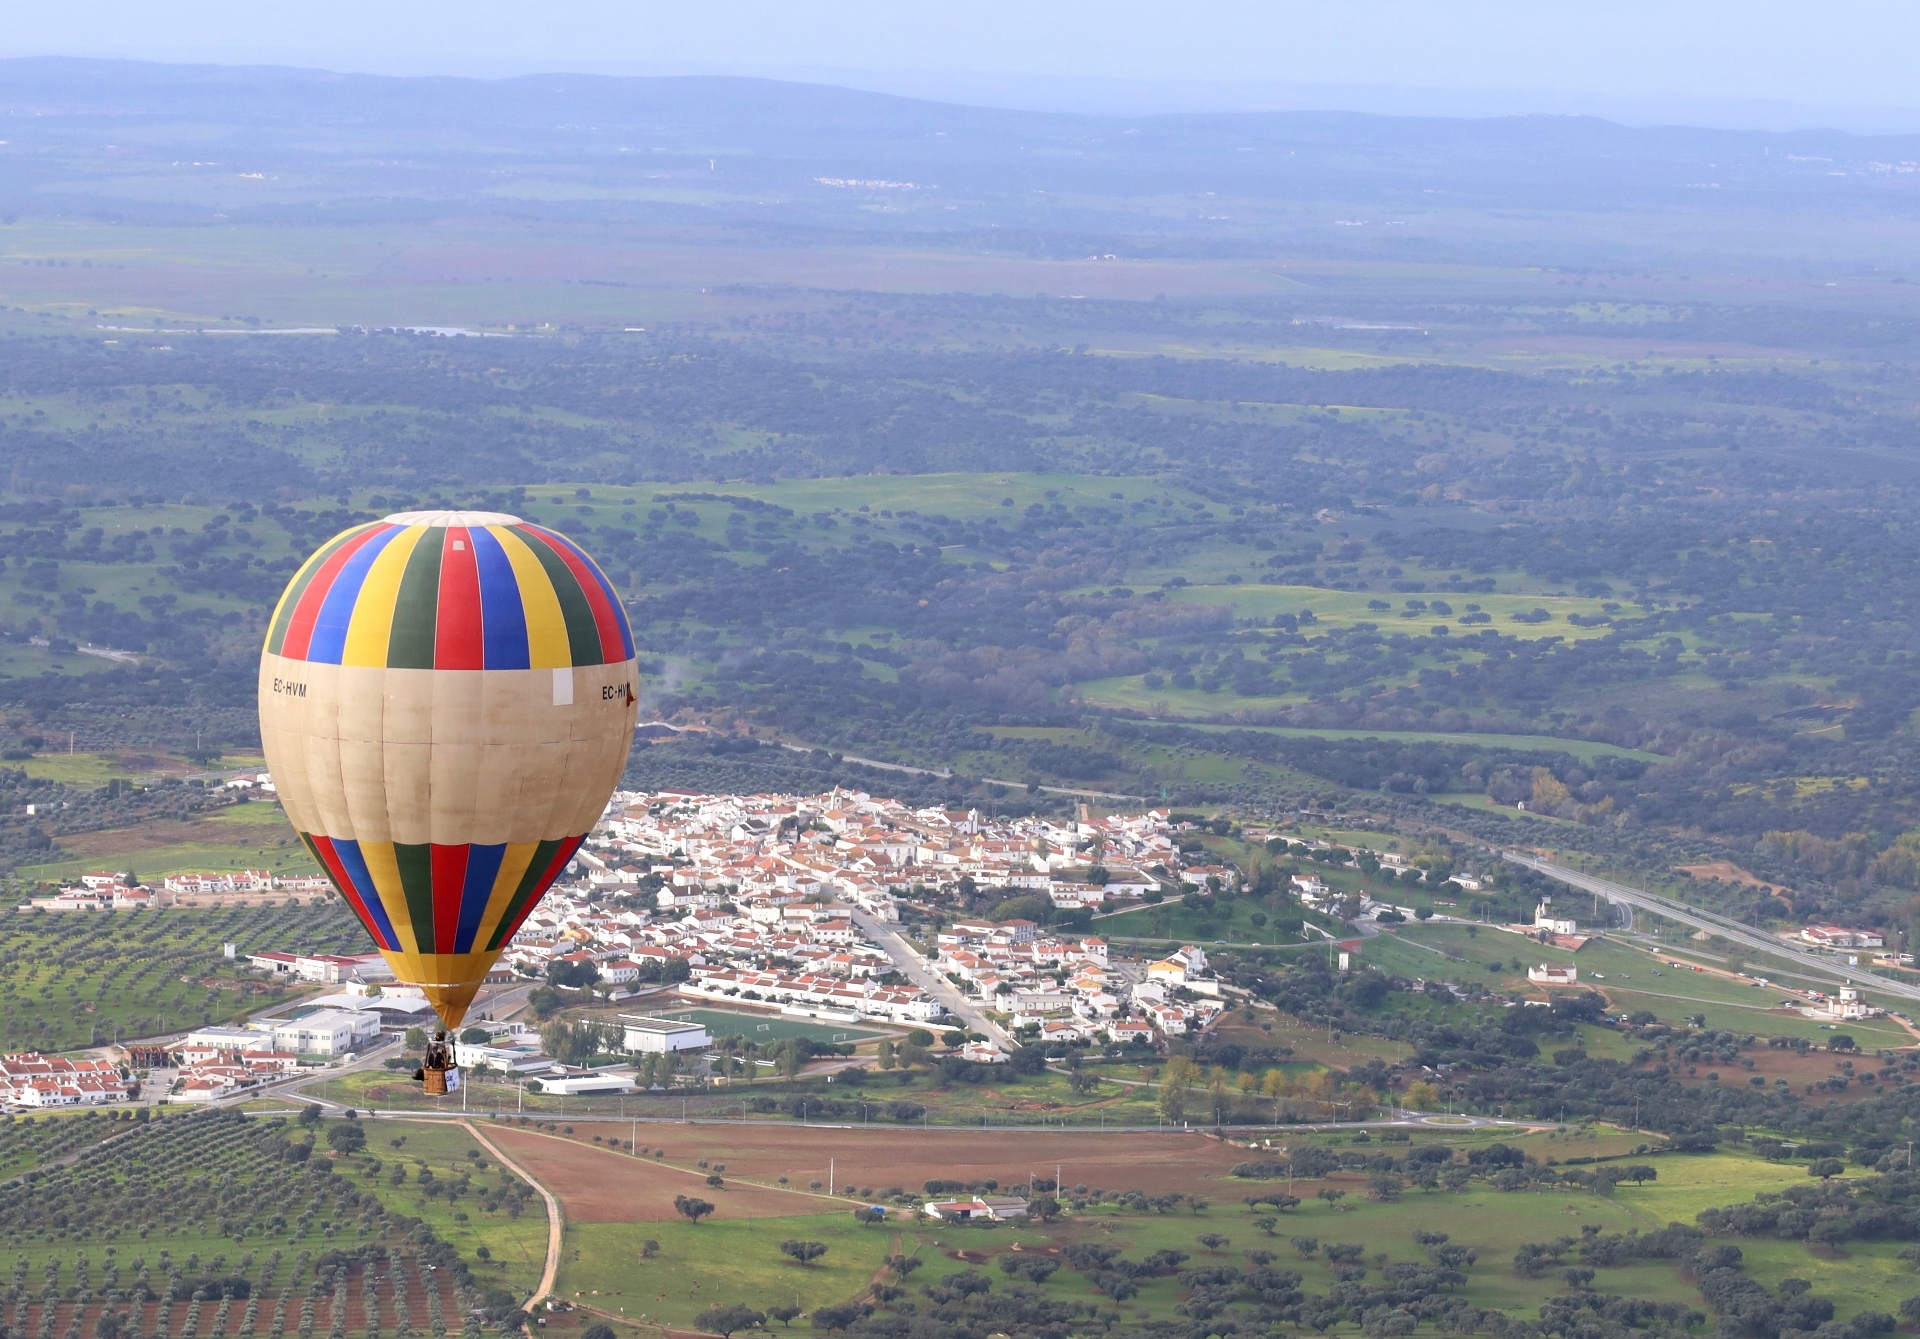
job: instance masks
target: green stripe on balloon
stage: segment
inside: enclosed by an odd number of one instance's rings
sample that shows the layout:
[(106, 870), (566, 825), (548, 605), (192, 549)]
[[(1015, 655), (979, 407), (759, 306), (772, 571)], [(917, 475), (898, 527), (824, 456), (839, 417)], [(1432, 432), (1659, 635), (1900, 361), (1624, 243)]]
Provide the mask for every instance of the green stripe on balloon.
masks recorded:
[(432, 955), (435, 951), (430, 844), (408, 844), (395, 842), (393, 847), (415, 945), (419, 953)]
[(570, 644), (569, 663), (575, 666), (602, 664), (601, 641), (591, 606), (573, 573), (540, 535), (519, 529), (519, 534), (539, 560), (551, 583), (560, 605)]
[(444, 527), (432, 527), (420, 538), (411, 554), (398, 591), (389, 642), (387, 664), (388, 668), (434, 669), (436, 616), (442, 557), (447, 531)]

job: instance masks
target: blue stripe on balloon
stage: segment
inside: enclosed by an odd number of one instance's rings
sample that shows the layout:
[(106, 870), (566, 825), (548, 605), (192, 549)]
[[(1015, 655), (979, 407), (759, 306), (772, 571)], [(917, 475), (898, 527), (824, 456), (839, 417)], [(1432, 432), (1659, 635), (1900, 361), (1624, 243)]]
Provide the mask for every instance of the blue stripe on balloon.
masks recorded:
[(491, 845), (473, 844), (468, 849), (468, 859), (461, 899), (454, 951), (459, 953), (473, 952), (473, 942), (494, 891), (494, 885), (506, 851), (506, 843)]
[(383, 946), (398, 950), (400, 943), (381, 899), (381, 895), (362, 853), (358, 840), (336, 838), (331, 841), (336, 854), (360, 896), (369, 914), (376, 922)]
[(530, 668), (529, 642), (519, 584), (511, 562), (497, 538), (481, 527), (474, 527), (469, 532), (473, 540), (481, 594), (485, 670)]
[(403, 530), (399, 527), (392, 527), (363, 543), (342, 568), (330, 586), (315, 622), (306, 659), (318, 663), (340, 664), (343, 659), (344, 647), (355, 606), (370, 568), (381, 551)]

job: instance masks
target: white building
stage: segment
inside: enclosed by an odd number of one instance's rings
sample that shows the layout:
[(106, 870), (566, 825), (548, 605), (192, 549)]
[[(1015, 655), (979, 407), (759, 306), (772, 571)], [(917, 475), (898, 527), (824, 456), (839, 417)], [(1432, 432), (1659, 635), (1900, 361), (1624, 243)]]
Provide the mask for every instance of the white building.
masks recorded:
[(1551, 898), (1543, 898), (1537, 906), (1533, 924), (1535, 930), (1556, 935), (1572, 936), (1577, 934), (1577, 924), (1574, 919), (1554, 916), (1551, 905)]
[(1545, 985), (1570, 986), (1577, 983), (1577, 968), (1570, 964), (1542, 964), (1528, 969), (1528, 979), (1532, 982)]
[(372, 1012), (328, 1009), (314, 1012), (296, 1020), (275, 1024), (272, 1034), (273, 1049), (305, 1055), (339, 1055), (358, 1050), (363, 1044), (379, 1035), (381, 1028), (380, 1017)]
[(624, 1047), (629, 1053), (658, 1054), (702, 1049), (711, 1045), (712, 1039), (704, 1025), (691, 1022), (636, 1015), (620, 1015), (625, 1028)]

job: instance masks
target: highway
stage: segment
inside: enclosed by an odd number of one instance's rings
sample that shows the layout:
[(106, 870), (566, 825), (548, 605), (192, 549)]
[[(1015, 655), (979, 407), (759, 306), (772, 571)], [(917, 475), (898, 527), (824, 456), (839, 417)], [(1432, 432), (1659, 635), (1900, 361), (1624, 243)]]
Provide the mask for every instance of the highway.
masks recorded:
[(1735, 944), (1761, 951), (1824, 977), (1837, 977), (1882, 995), (1920, 1002), (1920, 986), (1849, 968), (1842, 962), (1793, 948), (1785, 942), (1732, 919), (1663, 898), (1635, 888), (1510, 851), (1502, 851), (1504, 859), (1628, 907), (1636, 907), (1719, 936)]

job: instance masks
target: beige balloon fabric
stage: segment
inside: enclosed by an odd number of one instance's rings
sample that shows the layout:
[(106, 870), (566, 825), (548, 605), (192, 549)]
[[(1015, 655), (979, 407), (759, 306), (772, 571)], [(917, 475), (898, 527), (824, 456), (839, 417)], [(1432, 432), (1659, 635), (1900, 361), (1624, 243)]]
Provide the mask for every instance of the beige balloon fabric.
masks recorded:
[(268, 766), (288, 817), (403, 983), (420, 985), (448, 1028), (457, 1027), (497, 957), (592, 829), (624, 770), (638, 710), (638, 677), (630, 629), (613, 586), (578, 546), (560, 534), (499, 513), (404, 513), (346, 531), (320, 548), (296, 575), (275, 611), (259, 671), (260, 720)]

